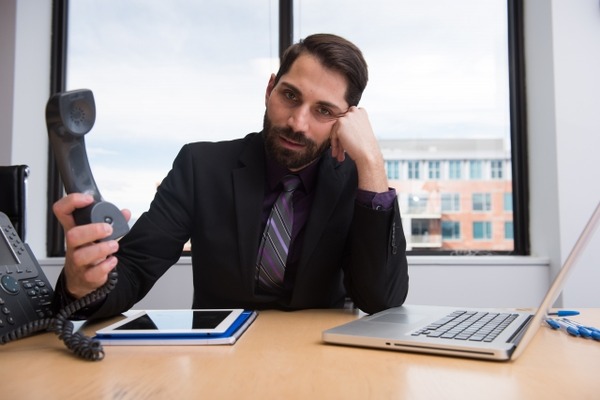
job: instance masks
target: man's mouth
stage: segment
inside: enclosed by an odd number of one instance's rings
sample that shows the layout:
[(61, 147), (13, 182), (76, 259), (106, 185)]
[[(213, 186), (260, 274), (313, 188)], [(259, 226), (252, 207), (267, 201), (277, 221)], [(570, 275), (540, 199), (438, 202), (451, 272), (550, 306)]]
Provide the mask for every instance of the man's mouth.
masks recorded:
[(280, 135), (279, 137), (283, 145), (288, 148), (295, 149), (303, 148), (306, 146), (305, 143), (296, 141), (291, 139), (290, 138), (283, 135)]

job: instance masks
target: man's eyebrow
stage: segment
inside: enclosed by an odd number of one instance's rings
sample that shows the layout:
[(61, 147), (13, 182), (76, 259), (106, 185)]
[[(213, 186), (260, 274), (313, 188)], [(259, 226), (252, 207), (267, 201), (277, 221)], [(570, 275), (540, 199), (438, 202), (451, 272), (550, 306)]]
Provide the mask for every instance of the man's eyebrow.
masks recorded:
[[(317, 101), (317, 104), (330, 108), (335, 109), (342, 113), (344, 109), (333, 103), (327, 101), (321, 100), (322, 101)], [(302, 93), (297, 87), (292, 84), (287, 82), (281, 81), (280, 84), (300, 95), (302, 98)]]
[(280, 81), (280, 83), (281, 85), (286, 87), (286, 88), (291, 90), (301, 95), (301, 91), (298, 88), (291, 84), (283, 81)]

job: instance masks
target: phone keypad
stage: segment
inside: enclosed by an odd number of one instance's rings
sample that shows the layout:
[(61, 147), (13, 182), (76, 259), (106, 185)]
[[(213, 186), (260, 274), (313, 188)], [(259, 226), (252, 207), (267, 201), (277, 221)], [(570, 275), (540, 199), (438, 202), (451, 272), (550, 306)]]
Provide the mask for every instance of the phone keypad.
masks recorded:
[(0, 335), (4, 335), (18, 327), (33, 321), (52, 316), (52, 306), (53, 291), (51, 286), (27, 245), (21, 240), (5, 214), (0, 213), (0, 240), (5, 241), (7, 246), (3, 246), (4, 251), (8, 250), (16, 260), (16, 263), (0, 265)]

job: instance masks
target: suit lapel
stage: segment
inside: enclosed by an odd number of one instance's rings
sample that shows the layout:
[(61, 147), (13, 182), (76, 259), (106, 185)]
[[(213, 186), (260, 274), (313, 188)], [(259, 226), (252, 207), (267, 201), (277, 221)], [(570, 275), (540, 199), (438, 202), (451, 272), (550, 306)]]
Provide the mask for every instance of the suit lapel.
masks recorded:
[(249, 290), (254, 291), (254, 268), (250, 268), (256, 263), (257, 248), (260, 235), (260, 223), (265, 180), (265, 167), (264, 150), (262, 136), (259, 134), (252, 138), (240, 156), (240, 167), (232, 171), (233, 188), (237, 218), (237, 240), (240, 257), (240, 266)]
[(335, 209), (342, 191), (345, 180), (342, 174), (344, 173), (342, 168), (340, 168), (341, 164), (337, 163), (331, 156), (325, 155), (318, 172), (317, 184), (315, 190), (315, 194), (309, 218), (307, 222), (304, 238), (303, 250), (298, 273), (302, 273), (305, 268), (307, 263), (320, 240), (328, 220)]

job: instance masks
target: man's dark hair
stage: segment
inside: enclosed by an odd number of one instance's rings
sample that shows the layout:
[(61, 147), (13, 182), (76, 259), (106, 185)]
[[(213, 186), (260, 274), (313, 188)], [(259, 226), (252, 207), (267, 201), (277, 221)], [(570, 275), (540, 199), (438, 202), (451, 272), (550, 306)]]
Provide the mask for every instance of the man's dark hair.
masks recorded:
[(316, 57), (323, 66), (329, 69), (340, 73), (345, 77), (348, 87), (345, 95), (345, 99), (350, 106), (357, 106), (368, 81), (368, 68), (361, 51), (354, 44), (343, 38), (332, 34), (315, 34), (309, 36), (288, 48), (284, 53), (279, 70), (276, 76), (275, 85), (279, 82), (280, 78), (289, 71), (292, 65), (300, 55), (306, 53)]

